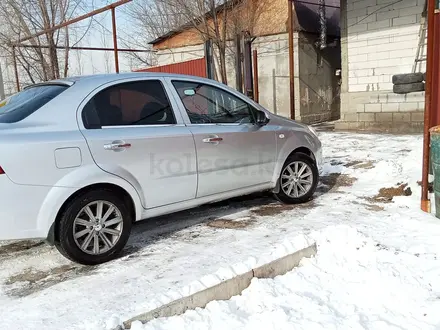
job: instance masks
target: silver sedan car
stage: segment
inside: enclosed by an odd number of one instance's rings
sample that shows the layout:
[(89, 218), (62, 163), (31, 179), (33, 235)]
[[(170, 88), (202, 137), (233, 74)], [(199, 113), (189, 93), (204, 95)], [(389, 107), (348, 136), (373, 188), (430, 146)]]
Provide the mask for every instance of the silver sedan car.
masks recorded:
[(0, 240), (38, 238), (43, 238), (54, 244), (63, 255), (76, 262), (89, 265), (106, 262), (118, 255), (128, 240), (133, 222), (194, 207), (203, 204), (270, 189), (278, 199), (285, 203), (302, 203), (311, 199), (316, 189), (321, 161), (321, 144), (314, 130), (307, 126), (271, 113), (239, 92), (215, 81), (188, 76), (153, 73), (127, 73), (76, 77), (36, 84), (0, 102)]

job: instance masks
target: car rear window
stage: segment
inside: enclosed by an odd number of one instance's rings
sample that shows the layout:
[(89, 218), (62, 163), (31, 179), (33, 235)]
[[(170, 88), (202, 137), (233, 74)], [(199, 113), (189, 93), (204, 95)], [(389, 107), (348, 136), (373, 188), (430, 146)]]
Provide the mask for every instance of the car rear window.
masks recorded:
[(0, 101), (0, 123), (13, 123), (21, 121), (36, 111), (68, 88), (66, 85), (41, 85), (37, 86), (31, 87)]

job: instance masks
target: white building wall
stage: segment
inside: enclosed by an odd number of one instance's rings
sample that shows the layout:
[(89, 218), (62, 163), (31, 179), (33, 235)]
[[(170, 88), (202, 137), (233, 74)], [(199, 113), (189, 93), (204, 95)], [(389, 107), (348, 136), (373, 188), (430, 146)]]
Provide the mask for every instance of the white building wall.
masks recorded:
[(161, 50), (157, 52), (157, 65), (160, 66), (175, 63), (192, 60), (200, 58), (204, 56), (204, 45), (189, 46), (187, 47), (182, 47), (171, 49)]
[[(423, 8), (424, 0), (404, 0), (394, 4), (395, 0), (362, 0), (360, 1), (348, 1), (347, 8), (348, 48), (349, 66), (348, 70), (349, 84), (349, 92), (391, 91), (393, 86), (391, 78), (393, 74), (404, 73), (410, 73), (415, 60), (418, 43), (418, 37), (421, 15)], [(418, 69), (424, 70), (424, 66)]]
[[(341, 2), (342, 68), (343, 79), (341, 93), (341, 121), (337, 124), (337, 128), (346, 129), (357, 129), (399, 131), (407, 132), (420, 130), (423, 126), (424, 92), (404, 95), (393, 94), (392, 75), (402, 73), (410, 73), (414, 62), (419, 41), (419, 32), (424, 4), (424, 0), (402, 0), (398, 2), (394, 0), (348, 0)], [(425, 68), (425, 61), (418, 66), (417, 71), (424, 72)]]

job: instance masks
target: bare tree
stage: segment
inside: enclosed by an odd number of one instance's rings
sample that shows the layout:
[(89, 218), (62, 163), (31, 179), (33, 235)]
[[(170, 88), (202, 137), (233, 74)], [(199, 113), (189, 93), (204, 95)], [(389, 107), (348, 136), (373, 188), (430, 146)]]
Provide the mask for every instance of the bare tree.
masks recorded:
[(82, 52), (77, 50), (78, 51), (74, 51), (76, 63), (77, 64), (77, 68), (75, 72), (75, 74), (79, 75), (83, 75), (84, 71), (84, 65), (83, 56)]
[(2, 65), (0, 61), (0, 100), (1, 100), (5, 99), (5, 86), (3, 76), (3, 74)]
[[(112, 70), (112, 65), (110, 62), (111, 54), (107, 51), (106, 50), (103, 54), (104, 62), (104, 67), (105, 73), (110, 73)], [(101, 26), (101, 34), (100, 32), (101, 38), (101, 42), (102, 46), (106, 48), (110, 47), (109, 42), (108, 44), (107, 32), (108, 32), (105, 26)]]
[(222, 0), (197, 0), (193, 1), (177, 0), (156, 0), (167, 4), (173, 14), (180, 13), (187, 23), (181, 28), (191, 28), (197, 31), (202, 41), (211, 40), (217, 51), (215, 54), (218, 70), (220, 75), (220, 79), (223, 83), (227, 83), (226, 56), (227, 40), (228, 32), (227, 34), (228, 13), (238, 1), (234, 0), (230, 1)]
[(264, 8), (265, 0), (195, 0), (191, 1), (185, 0), (140, 0), (129, 7), (127, 14), (134, 20), (136, 25), (141, 27), (142, 35), (150, 40), (162, 36), (171, 31), (193, 30), (199, 37), (201, 42), (211, 39), (215, 49), (214, 56), (220, 79), (223, 83), (227, 83), (226, 56), (233, 56), (234, 52), (233, 47), (228, 47), (228, 40), (233, 40), (235, 35), (247, 30), (252, 36), (254, 25)]
[(69, 57), (70, 35), (68, 28), (57, 30), (50, 30), (55, 26), (70, 19), (79, 10), (83, 0), (2, 0), (0, 3), (0, 19), (7, 24), (0, 25), (0, 52), (4, 55), (11, 57), (13, 43), (23, 38), (30, 37), (34, 34), (41, 31), (46, 31), (42, 36), (31, 38), (27, 43), (28, 47), (16, 47), (16, 60), (21, 70), (20, 71), (25, 73), (26, 81), (33, 83), (37, 81), (43, 81), (51, 79), (56, 79), (62, 76), (67, 76), (69, 71)]
[[(132, 47), (137, 48), (151, 50), (151, 46), (148, 43), (152, 40), (171, 31), (175, 30), (185, 23), (186, 16), (179, 12), (175, 12), (171, 2), (164, 0), (138, 0), (126, 5), (123, 9), (130, 20), (130, 27), (125, 30), (128, 32), (121, 31), (119, 35), (123, 36), (121, 43), (126, 48)], [(153, 51), (144, 53), (131, 53), (127, 54), (133, 65), (143, 64), (148, 66), (157, 64), (156, 62)], [(132, 33), (132, 26), (136, 26), (138, 33)]]
[(228, 33), (228, 37), (232, 38), (236, 35), (245, 31), (248, 32), (252, 36), (256, 34), (255, 28), (257, 25), (258, 20), (263, 12), (269, 8), (272, 0), (239, 0), (234, 5), (234, 10), (232, 10), (229, 16)]

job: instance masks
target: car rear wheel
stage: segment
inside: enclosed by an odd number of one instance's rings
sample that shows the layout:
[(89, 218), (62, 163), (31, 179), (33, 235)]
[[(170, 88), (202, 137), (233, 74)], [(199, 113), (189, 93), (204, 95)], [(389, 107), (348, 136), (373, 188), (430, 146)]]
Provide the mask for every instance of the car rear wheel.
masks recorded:
[(67, 206), (61, 216), (57, 228), (57, 239), (55, 243), (58, 250), (66, 257), (75, 262), (87, 265), (94, 265), (104, 263), (116, 257), (122, 250), (126, 244), (130, 235), (132, 224), (132, 218), (128, 208), (123, 199), (113, 192), (106, 190), (93, 190), (80, 195), (73, 199)]
[(286, 161), (281, 171), (279, 179), (279, 187), (278, 192), (275, 193), (275, 197), (282, 202), (289, 204), (295, 204), (307, 202), (312, 198), (317, 186), (319, 173), (315, 161), (307, 155), (302, 153), (297, 153), (290, 156)]

